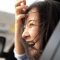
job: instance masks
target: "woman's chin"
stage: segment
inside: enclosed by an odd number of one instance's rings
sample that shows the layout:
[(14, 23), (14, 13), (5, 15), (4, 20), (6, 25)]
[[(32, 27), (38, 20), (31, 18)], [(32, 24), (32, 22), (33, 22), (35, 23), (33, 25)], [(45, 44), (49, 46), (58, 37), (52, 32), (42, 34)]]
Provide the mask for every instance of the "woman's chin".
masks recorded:
[(29, 48), (29, 52), (31, 55), (32, 56), (39, 54), (38, 53), (38, 51), (30, 47)]

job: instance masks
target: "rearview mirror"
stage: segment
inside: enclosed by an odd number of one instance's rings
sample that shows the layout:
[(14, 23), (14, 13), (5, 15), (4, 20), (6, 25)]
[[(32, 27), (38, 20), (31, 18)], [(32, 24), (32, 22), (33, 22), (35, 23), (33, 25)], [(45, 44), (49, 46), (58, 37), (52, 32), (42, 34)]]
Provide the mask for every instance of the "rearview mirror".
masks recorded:
[(0, 57), (3, 52), (4, 46), (5, 46), (6, 38), (1, 36), (0, 37)]

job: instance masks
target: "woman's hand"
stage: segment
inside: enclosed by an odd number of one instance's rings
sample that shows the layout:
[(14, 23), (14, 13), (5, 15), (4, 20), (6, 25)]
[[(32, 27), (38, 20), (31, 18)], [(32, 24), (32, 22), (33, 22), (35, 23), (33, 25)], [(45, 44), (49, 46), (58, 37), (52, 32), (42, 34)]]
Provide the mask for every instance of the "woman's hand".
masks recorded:
[(22, 11), (25, 11), (27, 9), (26, 2), (25, 0), (17, 0), (15, 4), (15, 50), (17, 54), (21, 54), (25, 53), (25, 50), (21, 42), (22, 36), (22, 18), (25, 18), (26, 14), (22, 14)]
[(23, 19), (26, 15), (21, 13), (23, 12), (21, 11), (25, 11), (27, 9), (26, 2), (25, 0), (17, 0), (15, 4), (15, 23), (20, 24), (22, 23), (22, 17)]

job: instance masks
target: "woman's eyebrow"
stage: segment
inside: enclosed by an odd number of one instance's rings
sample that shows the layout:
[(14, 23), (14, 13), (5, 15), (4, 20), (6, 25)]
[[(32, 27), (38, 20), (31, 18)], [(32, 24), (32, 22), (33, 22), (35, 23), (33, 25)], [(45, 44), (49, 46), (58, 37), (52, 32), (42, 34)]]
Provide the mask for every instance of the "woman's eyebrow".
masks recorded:
[(30, 20), (28, 21), (26, 22), (28, 23), (32, 21), (36, 22), (36, 20)]

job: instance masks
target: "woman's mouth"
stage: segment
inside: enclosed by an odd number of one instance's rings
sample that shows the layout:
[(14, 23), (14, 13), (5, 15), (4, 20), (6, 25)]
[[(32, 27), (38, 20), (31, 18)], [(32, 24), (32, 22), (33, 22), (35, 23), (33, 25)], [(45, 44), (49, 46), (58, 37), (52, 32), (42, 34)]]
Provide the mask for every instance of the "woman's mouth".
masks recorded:
[(35, 42), (33, 41), (28, 41), (26, 42), (29, 47), (31, 47), (35, 45)]

